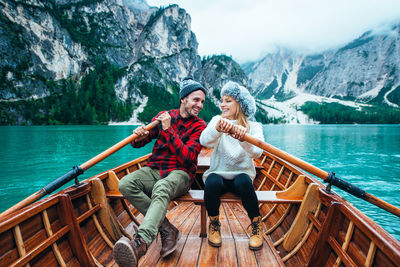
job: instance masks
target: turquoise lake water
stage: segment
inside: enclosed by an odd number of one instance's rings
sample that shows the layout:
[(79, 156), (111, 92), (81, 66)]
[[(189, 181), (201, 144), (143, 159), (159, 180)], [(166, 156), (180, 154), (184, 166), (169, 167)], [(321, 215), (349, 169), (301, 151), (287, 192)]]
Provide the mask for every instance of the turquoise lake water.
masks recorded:
[[(371, 194), (400, 208), (400, 125), (264, 125), (265, 140), (269, 143), (326, 171), (333, 171), (338, 176), (356, 185)], [(3, 211), (37, 191), (50, 182), (68, 171), (75, 165), (80, 165), (131, 134), (135, 126), (1, 126), (0, 132), (0, 211)], [(400, 218), (378, 208), (371, 204), (339, 190), (334, 189), (400, 241)], [(134, 149), (129, 145), (85, 172), (80, 178), (81, 180), (151, 152), (152, 144), (148, 144), (145, 148)]]

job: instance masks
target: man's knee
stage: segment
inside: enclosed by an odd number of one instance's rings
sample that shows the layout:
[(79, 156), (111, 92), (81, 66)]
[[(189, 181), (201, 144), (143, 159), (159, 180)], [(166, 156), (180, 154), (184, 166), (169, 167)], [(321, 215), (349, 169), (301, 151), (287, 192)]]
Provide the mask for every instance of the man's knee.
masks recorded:
[(124, 179), (125, 177), (119, 181), (119, 191), (124, 195), (126, 195), (129, 191), (128, 186), (129, 188), (128, 184), (130, 184), (126, 181), (129, 179)]
[(138, 176), (133, 173), (131, 174), (129, 174), (122, 178), (119, 182), (119, 191), (124, 195), (126, 195), (135, 190), (138, 189)]
[(172, 189), (169, 184), (165, 179), (160, 179), (162, 180), (157, 181), (154, 186), (152, 192), (152, 198), (158, 196), (167, 196), (171, 193), (170, 192)]

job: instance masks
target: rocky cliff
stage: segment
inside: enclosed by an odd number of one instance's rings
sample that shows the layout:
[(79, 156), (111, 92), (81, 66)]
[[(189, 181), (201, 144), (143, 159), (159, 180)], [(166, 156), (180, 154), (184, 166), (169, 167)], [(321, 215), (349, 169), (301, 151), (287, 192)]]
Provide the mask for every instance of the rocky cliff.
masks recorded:
[(173, 108), (179, 105), (178, 97), (179, 83), (185, 76), (190, 75), (212, 89), (203, 113), (206, 120), (219, 112), (216, 98), (212, 91), (218, 91), (227, 80), (235, 80), (247, 86), (247, 79), (240, 66), (229, 57), (223, 56), (214, 56), (202, 62), (197, 50), (198, 44), (195, 34), (191, 30), (191, 18), (185, 10), (176, 5), (158, 8), (150, 7), (145, 0), (0, 0), (0, 76), (0, 109), (2, 113), (0, 124), (18, 124), (101, 123), (124, 121), (135, 123), (140, 121), (147, 122), (158, 110)]
[[(147, 116), (138, 116), (161, 102), (170, 108), (178, 104), (177, 99), (178, 84), (183, 77), (190, 75), (203, 82), (203, 67), (197, 51), (198, 43), (195, 35), (191, 30), (191, 19), (185, 10), (176, 5), (159, 8), (151, 7), (143, 0), (0, 0), (0, 76), (0, 108), (2, 113), (1, 124), (62, 123), (103, 123), (107, 120), (128, 120), (127, 113), (134, 123)], [(85, 112), (84, 117), (71, 114), (65, 117), (63, 109), (72, 107), (74, 113)], [(156, 109), (167, 108), (160, 104)], [(103, 108), (99, 103), (110, 107)], [(77, 103), (68, 105), (68, 101)], [(236, 62), (236, 68), (241, 69)], [(216, 110), (215, 104), (211, 109)]]
[(25, 1), (18, 1), (1, 0), (0, 53), (2, 60), (0, 65), (3, 83), (0, 97), (3, 99), (36, 98), (44, 97), (50, 94), (46, 81), (52, 80), (56, 81), (68, 78), (74, 78), (78, 79), (90, 69), (93, 68), (96, 57), (101, 57), (113, 64), (123, 67), (127, 66), (134, 58), (137, 53), (135, 43), (138, 38), (152, 11), (150, 8), (134, 10), (127, 6), (122, 5), (122, 1), (110, 0), (99, 1), (87, 0), (66, 1), (62, 0), (52, 1), (37, 0)]

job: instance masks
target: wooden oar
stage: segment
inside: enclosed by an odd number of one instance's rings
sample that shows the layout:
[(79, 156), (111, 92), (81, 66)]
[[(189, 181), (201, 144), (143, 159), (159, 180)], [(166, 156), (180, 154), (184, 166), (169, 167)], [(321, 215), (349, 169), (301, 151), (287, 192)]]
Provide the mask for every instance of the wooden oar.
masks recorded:
[(400, 217), (400, 210), (399, 208), (380, 199), (349, 183), (338, 177), (333, 173), (324, 171), (304, 161), (281, 150), (265, 142), (246, 134), (244, 137), (244, 141), (246, 141), (270, 153), (275, 155), (292, 164), (299, 167), (304, 170), (322, 179), (331, 185), (334, 185), (351, 194), (357, 197), (365, 200), (395, 215)]
[[(74, 166), (73, 169), (68, 172), (47, 185), (40, 190), (0, 214), (0, 217), (3, 217), (28, 205), (59, 188), (68, 182), (82, 174), (85, 171), (130, 143), (138, 137), (138, 135), (132, 134), (103, 152), (84, 163), (79, 166)], [(156, 120), (145, 126), (146, 130), (150, 130), (160, 123), (160, 122)]]

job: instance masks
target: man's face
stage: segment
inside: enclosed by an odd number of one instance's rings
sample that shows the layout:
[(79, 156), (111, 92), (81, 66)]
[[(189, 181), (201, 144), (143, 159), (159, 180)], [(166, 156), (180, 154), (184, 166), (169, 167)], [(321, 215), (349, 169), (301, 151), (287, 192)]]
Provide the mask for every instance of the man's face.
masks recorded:
[(198, 90), (193, 92), (181, 100), (181, 104), (180, 111), (182, 117), (186, 118), (192, 116), (197, 116), (201, 110), (202, 110), (205, 99), (205, 94), (202, 90)]

